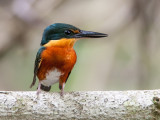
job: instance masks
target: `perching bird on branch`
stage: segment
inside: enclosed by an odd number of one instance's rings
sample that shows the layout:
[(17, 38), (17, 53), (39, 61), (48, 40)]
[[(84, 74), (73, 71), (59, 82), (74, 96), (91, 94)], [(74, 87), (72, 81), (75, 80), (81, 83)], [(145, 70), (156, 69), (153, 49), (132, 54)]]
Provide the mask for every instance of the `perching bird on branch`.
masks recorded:
[(56, 23), (47, 27), (44, 31), (41, 43), (41, 46), (38, 52), (37, 52), (34, 69), (34, 74), (33, 81), (30, 87), (31, 87), (35, 84), (36, 80), (36, 75), (39, 79), (39, 83), (37, 91), (37, 95), (39, 94), (41, 90), (48, 91), (50, 91), (52, 85), (58, 82), (59, 82), (59, 89), (61, 90), (61, 94), (63, 97), (63, 93), (65, 85), (73, 67), (74, 67), (77, 58), (76, 53), (73, 47), (77, 39), (84, 38), (94, 38), (107, 37), (107, 34), (106, 34), (95, 32), (80, 30), (80, 29), (68, 24), (60, 23)]

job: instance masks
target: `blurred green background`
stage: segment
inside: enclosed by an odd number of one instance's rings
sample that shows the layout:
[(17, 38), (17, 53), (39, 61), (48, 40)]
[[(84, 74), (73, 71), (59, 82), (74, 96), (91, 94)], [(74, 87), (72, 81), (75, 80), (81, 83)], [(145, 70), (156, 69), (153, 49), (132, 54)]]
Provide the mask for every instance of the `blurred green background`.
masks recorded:
[[(74, 91), (113, 90), (156, 89), (160, 88), (160, 9), (160, 0), (152, 0), (148, 1), (144, 0), (78, 0), (13, 0), (0, 0), (0, 90), (19, 90), (23, 91), (28, 90), (36, 90), (37, 85), (31, 89), (29, 87), (32, 81), (33, 75), (33, 70), (36, 53), (39, 49), (43, 31), (46, 26), (55, 23), (68, 23), (85, 30), (95, 31), (109, 34), (109, 38), (93, 39), (82, 39), (77, 42), (74, 47), (78, 57), (77, 62), (66, 84), (65, 91)], [(52, 91), (59, 91), (58, 84), (52, 86)]]

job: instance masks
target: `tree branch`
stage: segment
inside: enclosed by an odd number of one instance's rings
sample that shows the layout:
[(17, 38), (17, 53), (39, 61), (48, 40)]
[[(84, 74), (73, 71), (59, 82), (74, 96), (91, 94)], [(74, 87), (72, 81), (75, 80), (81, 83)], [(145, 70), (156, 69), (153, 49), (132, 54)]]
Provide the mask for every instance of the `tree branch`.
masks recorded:
[(0, 91), (0, 119), (10, 119), (14, 120), (21, 119), (25, 120), (32, 119), (42, 120), (44, 119), (48, 120), (49, 119), (87, 119), (87, 120), (91, 119), (95, 119), (117, 120), (127, 119), (131, 120), (134, 119), (157, 120), (160, 116), (160, 104), (159, 100), (160, 94), (160, 90), (148, 90), (144, 91), (104, 91), (82, 92), (74, 92), (64, 93), (64, 97), (60, 97), (59, 93), (50, 93), (42, 92), (39, 96), (39, 98), (37, 98), (36, 92), (12, 92)]

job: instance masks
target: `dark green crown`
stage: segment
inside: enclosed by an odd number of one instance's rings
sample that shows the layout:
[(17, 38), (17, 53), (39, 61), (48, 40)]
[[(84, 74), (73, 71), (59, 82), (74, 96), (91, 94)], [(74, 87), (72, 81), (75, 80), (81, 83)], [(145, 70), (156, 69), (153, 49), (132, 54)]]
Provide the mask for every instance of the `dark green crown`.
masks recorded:
[(41, 45), (43, 45), (47, 43), (51, 40), (58, 40), (62, 38), (72, 38), (74, 34), (75, 33), (71, 32), (72, 28), (74, 30), (79, 30), (79, 29), (71, 25), (67, 24), (60, 23), (56, 23), (54, 24), (53, 24), (47, 27), (46, 28), (44, 31), (41, 43)]

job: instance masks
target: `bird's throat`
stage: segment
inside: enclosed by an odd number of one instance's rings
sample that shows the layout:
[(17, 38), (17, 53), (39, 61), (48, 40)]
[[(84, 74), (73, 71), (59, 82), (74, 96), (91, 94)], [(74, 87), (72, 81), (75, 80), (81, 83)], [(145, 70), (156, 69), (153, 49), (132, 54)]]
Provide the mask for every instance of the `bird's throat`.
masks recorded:
[(75, 42), (76, 42), (76, 39), (74, 38), (69, 39), (63, 38), (59, 40), (51, 40), (47, 43), (44, 45), (42, 46), (47, 47), (73, 47)]

